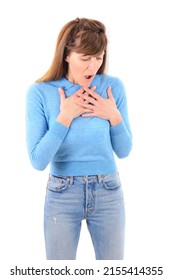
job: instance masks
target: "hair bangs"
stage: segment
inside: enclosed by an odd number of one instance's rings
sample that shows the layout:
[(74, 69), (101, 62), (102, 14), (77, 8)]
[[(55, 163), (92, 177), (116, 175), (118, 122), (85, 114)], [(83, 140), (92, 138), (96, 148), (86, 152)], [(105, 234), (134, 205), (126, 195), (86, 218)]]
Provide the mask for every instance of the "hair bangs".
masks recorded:
[(85, 30), (79, 36), (79, 33), (75, 42), (75, 46), (70, 50), (75, 52), (84, 54), (85, 55), (96, 55), (106, 51), (107, 44), (107, 40), (103, 33), (94, 32), (89, 30)]

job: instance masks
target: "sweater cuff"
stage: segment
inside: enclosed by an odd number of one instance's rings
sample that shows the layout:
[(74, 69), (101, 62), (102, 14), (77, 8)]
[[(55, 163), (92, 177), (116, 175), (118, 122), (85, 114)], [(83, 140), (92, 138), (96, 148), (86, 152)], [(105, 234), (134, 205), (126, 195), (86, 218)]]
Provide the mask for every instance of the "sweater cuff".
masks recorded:
[(111, 126), (110, 128), (110, 132), (112, 136), (114, 136), (122, 134), (126, 131), (126, 129), (125, 125), (123, 121), (120, 122), (120, 123), (114, 126)]
[(65, 126), (59, 122), (55, 121), (50, 130), (50, 134), (54, 136), (56, 136), (60, 138), (63, 138), (67, 133), (69, 129), (69, 128)]

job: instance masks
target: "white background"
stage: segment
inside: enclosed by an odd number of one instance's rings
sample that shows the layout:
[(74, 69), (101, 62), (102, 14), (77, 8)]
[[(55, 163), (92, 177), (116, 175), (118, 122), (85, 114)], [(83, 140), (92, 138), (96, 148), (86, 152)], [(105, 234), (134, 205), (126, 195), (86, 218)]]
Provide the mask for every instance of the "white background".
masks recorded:
[[(70, 1), (41, 0), (29, 1), (7, 1), (1, 1), (0, 8), (0, 61), (1, 95), (0, 110), (1, 132), (0, 136), (1, 182), (0, 209), (0, 239), (1, 245), (0, 254), (7, 265), (16, 265), (23, 261), (27, 264), (45, 260), (43, 228), (43, 212), (45, 191), (49, 168), (42, 172), (33, 169), (28, 159), (25, 141), (25, 97), (28, 87), (47, 70), (53, 58), (57, 35), (60, 30), (65, 23), (77, 17), (86, 17), (100, 20), (106, 25), (109, 42), (109, 66), (108, 73), (119, 77), (125, 84), (128, 100), (130, 119), (134, 141), (133, 150), (128, 158), (117, 161), (125, 195), (127, 220), (126, 229), (126, 237), (125, 260), (131, 263), (138, 261), (152, 265), (156, 262), (160, 265), (168, 262), (172, 248), (171, 235), (172, 237), (171, 220), (172, 207), (171, 198), (171, 190), (172, 186), (171, 171), (172, 148), (171, 125), (172, 116), (171, 107), (172, 81), (171, 77), (172, 71), (172, 9), (168, 0), (146, 1), (133, 0), (95, 1), (91, 0), (83, 1), (76, 0)], [(77, 258), (78, 262), (83, 261), (94, 261), (94, 253), (90, 238), (84, 220), (79, 244)]]

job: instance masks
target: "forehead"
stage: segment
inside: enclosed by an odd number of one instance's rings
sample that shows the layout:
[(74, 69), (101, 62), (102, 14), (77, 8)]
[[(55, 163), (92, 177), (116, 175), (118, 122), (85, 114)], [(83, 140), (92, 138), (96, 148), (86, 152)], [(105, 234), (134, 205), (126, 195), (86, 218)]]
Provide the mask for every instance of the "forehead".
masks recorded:
[(102, 56), (106, 53), (103, 51), (100, 53), (94, 54), (90, 54), (79, 52), (77, 52), (71, 51), (70, 54), (71, 55), (75, 57), (80, 57), (85, 56), (83, 57), (88, 56), (94, 57), (101, 56)]
[(80, 53), (80, 55), (85, 56), (90, 56), (94, 57), (98, 56), (102, 56), (106, 53), (103, 51), (101, 51), (101, 52), (93, 54), (86, 54)]

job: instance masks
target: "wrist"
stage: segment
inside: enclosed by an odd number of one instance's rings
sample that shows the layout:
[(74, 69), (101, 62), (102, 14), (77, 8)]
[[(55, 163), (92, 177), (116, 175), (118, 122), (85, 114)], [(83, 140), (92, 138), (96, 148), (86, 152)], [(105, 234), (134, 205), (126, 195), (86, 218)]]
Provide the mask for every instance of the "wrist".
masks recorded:
[(56, 119), (56, 121), (61, 123), (62, 124), (67, 127), (69, 127), (72, 121), (72, 119), (67, 116), (66, 116), (61, 113), (60, 113)]
[(109, 119), (110, 125), (113, 126), (118, 125), (121, 121), (122, 123), (122, 118), (120, 112), (118, 116), (117, 114), (114, 118), (114, 115), (113, 117)]

